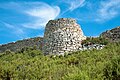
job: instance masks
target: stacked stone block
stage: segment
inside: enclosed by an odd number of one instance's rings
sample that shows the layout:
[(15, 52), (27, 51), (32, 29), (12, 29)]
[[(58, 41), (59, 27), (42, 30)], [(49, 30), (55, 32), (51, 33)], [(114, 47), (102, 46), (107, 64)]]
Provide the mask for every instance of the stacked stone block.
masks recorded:
[(76, 22), (76, 20), (69, 18), (62, 18), (60, 19), (54, 20), (50, 20), (47, 24), (45, 30), (43, 42), (43, 46), (42, 50), (44, 54), (62, 54), (75, 51), (79, 50), (82, 47), (81, 42), (81, 41), (86, 39), (86, 38), (83, 34), (83, 32), (80, 27)]

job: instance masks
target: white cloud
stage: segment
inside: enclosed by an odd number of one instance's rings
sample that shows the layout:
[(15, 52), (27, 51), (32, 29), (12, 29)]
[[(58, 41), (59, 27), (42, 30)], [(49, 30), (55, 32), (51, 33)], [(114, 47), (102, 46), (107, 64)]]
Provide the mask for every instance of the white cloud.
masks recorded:
[(51, 6), (43, 2), (7, 2), (9, 3), (4, 3), (0, 4), (0, 8), (8, 9), (14, 11), (15, 11), (21, 14), (26, 15), (25, 18), (25, 19), (29, 19), (29, 22), (21, 24), (20, 25), (27, 28), (35, 29), (39, 29), (44, 28), (46, 24), (49, 20), (54, 19), (58, 16), (59, 16), (60, 10), (61, 9), (57, 6)]
[(18, 27), (16, 27), (16, 26), (6, 22), (2, 21), (0, 21), (0, 23), (4, 24), (7, 30), (8, 29), (9, 29), (9, 33), (10, 32), (17, 36), (21, 38), (23, 38), (23, 34), (25, 37), (25, 32), (23, 31), (24, 30)]
[(97, 1), (93, 3), (92, 1), (88, 1), (86, 0), (84, 7), (86, 9), (85, 13), (83, 10), (83, 12), (79, 12), (79, 15), (74, 15), (78, 18), (80, 18), (77, 20), (87, 22), (92, 22), (103, 23), (107, 21), (112, 20), (112, 19), (117, 17), (120, 16), (120, 7), (119, 3), (120, 5), (120, 0), (105, 0)]
[(64, 0), (63, 2), (68, 4), (69, 6), (69, 10), (72, 11), (80, 7), (84, 6), (85, 2), (85, 0)]
[(27, 23), (23, 24), (23, 26), (28, 28), (39, 29), (43, 27), (45, 27), (46, 24), (49, 20), (54, 19), (58, 16), (60, 12), (60, 8), (57, 6), (51, 6), (47, 4), (43, 3), (39, 3), (42, 5), (33, 8), (31, 9), (26, 10), (25, 13), (30, 16), (36, 18), (36, 20), (29, 23)]
[(105, 1), (100, 3), (100, 7), (97, 11), (97, 18), (94, 20), (98, 21), (103, 22), (111, 19), (115, 17), (120, 14), (120, 7), (119, 3), (120, 5), (120, 0), (108, 0), (110, 1)]
[(63, 10), (61, 14), (59, 16), (61, 17), (66, 13), (70, 11), (72, 12), (73, 11), (76, 9), (84, 6), (86, 2), (85, 0), (62, 0), (60, 1), (62, 5), (63, 3), (67, 4), (68, 8)]

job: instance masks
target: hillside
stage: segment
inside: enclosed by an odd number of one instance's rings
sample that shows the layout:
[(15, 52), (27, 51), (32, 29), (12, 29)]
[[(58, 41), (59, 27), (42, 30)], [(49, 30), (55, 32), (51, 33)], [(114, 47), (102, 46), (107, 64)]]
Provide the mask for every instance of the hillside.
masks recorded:
[[(120, 33), (120, 27), (104, 32), (99, 36), (101, 37), (85, 37), (80, 26), (81, 25), (78, 25), (74, 19), (62, 18), (61, 19), (49, 21), (45, 29), (45, 33), (43, 38), (39, 37), (32, 38), (28, 39), (20, 40), (16, 42), (0, 45), (0, 80), (120, 80), (120, 44), (119, 39), (120, 41), (120, 36), (119, 31)], [(50, 54), (48, 55), (45, 54)]]
[(119, 42), (120, 40), (120, 26), (117, 27), (110, 30), (106, 30), (108, 31), (102, 33), (100, 36), (106, 39), (107, 39), (112, 42)]
[(21, 40), (14, 42), (6, 44), (0, 45), (0, 52), (5, 52), (3, 51), (9, 50), (15, 52), (21, 50), (23, 48), (28, 47), (32, 47), (36, 46), (36, 48), (41, 50), (42, 48), (42, 42), (43, 38), (41, 37), (36, 37), (32, 38)]
[(74, 52), (74, 53), (63, 56), (57, 56), (55, 57), (51, 55), (43, 56), (43, 55), (41, 52), (41, 51), (30, 48), (25, 49), (21, 51), (15, 53), (13, 52), (7, 51), (1, 54), (0, 55), (0, 80), (120, 80), (120, 43), (109, 43), (104, 49), (100, 50), (90, 50)]
[(120, 80), (120, 0), (0, 0), (0, 80)]

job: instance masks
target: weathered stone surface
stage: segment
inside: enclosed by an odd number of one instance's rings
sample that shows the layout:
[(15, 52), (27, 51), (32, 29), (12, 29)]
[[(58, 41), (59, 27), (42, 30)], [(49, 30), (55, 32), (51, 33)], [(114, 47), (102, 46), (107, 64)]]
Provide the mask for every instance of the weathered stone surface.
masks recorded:
[(71, 52), (79, 50), (80, 47), (82, 47), (81, 42), (81, 41), (86, 39), (86, 38), (83, 33), (79, 25), (77, 24), (75, 19), (67, 18), (63, 18), (55, 20), (50, 20), (47, 24), (45, 30), (43, 42), (43, 45), (42, 50), (44, 54), (64, 54), (66, 52)]
[[(3, 52), (7, 50), (10, 50), (16, 52), (14, 51), (20, 50), (25, 47), (31, 47), (36, 46), (37, 49), (42, 50), (44, 54), (62, 54), (75, 51), (80, 50), (86, 50), (99, 49), (97, 50), (103, 49), (105, 45), (97, 44), (93, 44), (87, 45), (85, 44), (81, 45), (81, 41), (86, 39), (86, 38), (83, 33), (80, 27), (76, 22), (76, 20), (68, 18), (63, 18), (55, 20), (50, 20), (47, 24), (45, 29), (44, 38), (41, 37), (37, 37), (28, 39), (20, 40), (16, 42), (8, 43), (9, 44), (0, 45), (0, 52)], [(117, 28), (107, 31), (101, 34), (101, 36), (111, 40), (112, 41), (120, 41), (120, 27), (117, 27)]]
[(109, 40), (110, 41), (115, 42), (119, 42), (120, 40), (120, 27), (115, 28), (110, 30), (106, 30), (108, 31), (102, 33), (100, 36), (104, 38)]
[(82, 48), (79, 49), (82, 50), (91, 50), (95, 49), (100, 50), (104, 48), (106, 46), (102, 44), (87, 44), (89, 45), (84, 44), (83, 43)]

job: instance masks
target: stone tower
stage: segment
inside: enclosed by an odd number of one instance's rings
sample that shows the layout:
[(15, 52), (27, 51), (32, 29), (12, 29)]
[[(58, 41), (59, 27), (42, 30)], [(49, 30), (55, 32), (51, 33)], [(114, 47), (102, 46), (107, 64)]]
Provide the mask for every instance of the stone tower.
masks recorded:
[(50, 20), (46, 25), (44, 36), (43, 42), (43, 46), (42, 50), (44, 54), (55, 54), (59, 55), (60, 53), (60, 55), (66, 53), (76, 51), (80, 49), (81, 47), (81, 41), (86, 39), (86, 37), (84, 36), (82, 31), (79, 25), (77, 24), (75, 19), (67, 18), (63, 18), (55, 20)]

